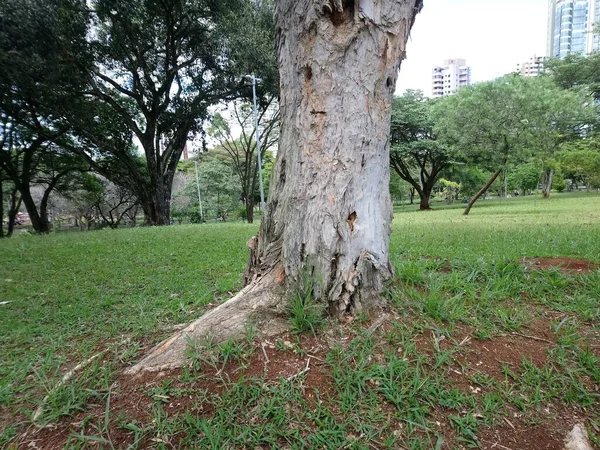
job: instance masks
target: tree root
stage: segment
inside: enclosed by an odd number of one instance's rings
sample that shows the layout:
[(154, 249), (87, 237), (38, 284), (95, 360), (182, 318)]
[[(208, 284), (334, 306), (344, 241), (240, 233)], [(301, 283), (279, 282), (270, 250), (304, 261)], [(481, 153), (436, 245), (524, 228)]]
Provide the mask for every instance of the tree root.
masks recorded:
[(125, 375), (135, 375), (141, 372), (151, 372), (174, 369), (185, 365), (187, 358), (186, 351), (190, 341), (210, 337), (213, 342), (222, 342), (230, 338), (236, 338), (241, 336), (246, 332), (248, 324), (252, 323), (258, 325), (260, 332), (267, 337), (284, 332), (289, 327), (284, 317), (286, 304), (282, 284), (281, 267), (276, 267), (243, 289), (234, 297), (205, 314), (153, 348), (149, 352), (142, 360), (125, 371)]
[(59, 383), (45, 396), (35, 412), (32, 418), (32, 420), (34, 423), (38, 421), (44, 410), (44, 408), (50, 397), (50, 394), (55, 391), (61, 387), (66, 383), (71, 380), (76, 373), (78, 371), (92, 363), (95, 360), (110, 350), (106, 349), (78, 364), (73, 368), (64, 374)]

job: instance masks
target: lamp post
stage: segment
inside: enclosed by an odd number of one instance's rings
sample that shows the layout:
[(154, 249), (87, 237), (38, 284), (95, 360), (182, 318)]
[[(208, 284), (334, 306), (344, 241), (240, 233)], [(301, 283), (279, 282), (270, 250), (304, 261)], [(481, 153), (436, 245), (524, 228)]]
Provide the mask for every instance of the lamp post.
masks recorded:
[(195, 173), (197, 185), (197, 191), (199, 203), (199, 207), (200, 219), (202, 222), (203, 218), (203, 213), (201, 197), (199, 181), (198, 172), (198, 161), (194, 161), (195, 167)]
[(264, 191), (262, 173), (262, 166), (261, 149), (259, 131), (259, 126), (257, 106), (256, 93), (256, 77), (253, 75), (251, 75), (252, 82), (253, 98), (253, 103), (255, 126), (255, 131), (257, 150), (258, 165), (259, 183), (260, 191), (261, 207), (261, 211), (265, 212), (264, 211), (265, 202), (264, 201)]

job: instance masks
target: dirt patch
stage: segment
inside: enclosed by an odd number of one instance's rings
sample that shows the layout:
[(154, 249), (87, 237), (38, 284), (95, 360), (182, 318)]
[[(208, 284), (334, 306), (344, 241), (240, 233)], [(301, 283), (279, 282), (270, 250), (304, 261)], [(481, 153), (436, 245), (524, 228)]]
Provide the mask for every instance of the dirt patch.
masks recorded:
[(565, 273), (591, 273), (600, 270), (600, 264), (586, 260), (564, 257), (566, 258), (523, 258), (522, 262), (527, 269), (532, 270), (543, 270), (556, 269)]
[[(336, 393), (326, 356), (334, 341), (347, 346), (360, 330), (368, 329), (369, 324), (363, 324), (359, 327), (350, 324), (330, 333), (325, 333), (319, 337), (283, 335), (255, 342), (254, 352), (246, 361), (210, 366), (196, 363), (195, 367), (155, 373), (143, 373), (133, 377), (123, 376), (118, 378), (111, 389), (110, 408), (111, 412), (110, 437), (116, 448), (124, 448), (134, 442), (133, 432), (122, 427), (123, 423), (153, 424), (153, 407), (159, 402), (170, 417), (187, 413), (197, 417), (210, 417), (213, 413), (213, 404), (208, 399), (214, 395), (222, 395), (232, 383), (258, 378), (268, 383), (278, 383), (282, 379), (297, 379), (302, 386), (306, 402), (325, 402)], [(457, 326), (449, 337), (442, 338), (429, 330), (414, 336), (413, 341), (421, 353), (431, 355), (439, 349), (443, 350), (460, 345), (448, 377), (453, 386), (464, 392), (482, 396), (487, 390), (486, 385), (477, 383), (476, 373), (484, 373), (497, 380), (504, 379), (503, 364), (517, 374), (524, 358), (539, 367), (548, 363), (548, 353), (556, 344), (547, 317), (539, 319), (517, 333), (480, 341), (472, 337), (473, 329), (464, 325)], [(506, 405), (508, 414), (490, 427), (480, 425), (477, 439), (482, 449), (507, 449), (511, 450), (562, 449), (564, 437), (576, 422), (585, 422), (585, 414), (575, 408), (556, 402), (541, 407), (532, 414), (523, 415), (511, 405)], [(14, 448), (62, 449), (68, 438), (75, 433), (98, 435), (97, 424), (103, 420), (106, 404), (96, 404), (73, 416), (63, 418), (56, 424), (44, 429), (31, 427), (23, 433)], [(437, 432), (444, 437), (443, 450), (455, 444), (456, 431), (448, 419), (448, 415), (463, 413), (438, 407), (431, 412)], [(372, 359), (380, 360), (388, 343), (385, 337), (392, 330), (391, 319), (381, 324), (372, 335), (378, 340)], [(392, 429), (402, 430), (403, 423), (392, 416), (394, 408), (382, 400), (381, 412), (388, 415)], [(181, 436), (160, 436), (170, 448), (179, 448)], [(139, 443), (139, 448), (148, 448), (156, 445), (151, 434)]]
[(548, 450), (564, 450), (564, 439), (578, 419), (573, 416), (573, 411), (565, 410), (561, 410), (552, 421), (533, 425), (529, 425), (518, 418), (512, 418), (505, 423), (491, 428), (483, 429), (478, 436), (482, 449), (508, 449), (512, 450), (525, 449)]

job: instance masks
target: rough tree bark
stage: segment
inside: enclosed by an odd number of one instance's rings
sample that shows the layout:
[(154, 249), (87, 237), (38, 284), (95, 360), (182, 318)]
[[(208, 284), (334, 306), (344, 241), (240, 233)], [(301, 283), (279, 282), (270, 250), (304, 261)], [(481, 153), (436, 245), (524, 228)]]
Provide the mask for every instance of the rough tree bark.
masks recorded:
[(542, 178), (542, 192), (543, 198), (547, 199), (551, 197), (550, 196), (552, 186), (554, 171), (552, 168), (549, 168), (544, 170)]
[(250, 241), (251, 257), (247, 277), (248, 286), (232, 299), (204, 316), (177, 335), (158, 345), (144, 360), (128, 370), (129, 374), (144, 370), (156, 370), (181, 365), (187, 340), (208, 333), (222, 337), (242, 333), (248, 320), (268, 320), (260, 326), (264, 332), (280, 331), (281, 316), (285, 306), (285, 291), (292, 287), (301, 273), (306, 270), (316, 281), (315, 296), (328, 304), (330, 313), (335, 316), (352, 313), (363, 307), (379, 304), (382, 282), (392, 274), (389, 256), (389, 239), (392, 208), (389, 192), (389, 135), (391, 104), (400, 62), (404, 57), (406, 40), (423, 0), (278, 0), (277, 7), (278, 57), (281, 92), (281, 134), (268, 203), (258, 236)]

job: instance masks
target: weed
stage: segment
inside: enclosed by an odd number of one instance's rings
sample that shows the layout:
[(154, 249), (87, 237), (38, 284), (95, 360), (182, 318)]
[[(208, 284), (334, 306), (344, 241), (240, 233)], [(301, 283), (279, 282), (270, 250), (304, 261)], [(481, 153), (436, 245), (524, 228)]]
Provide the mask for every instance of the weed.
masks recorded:
[(289, 300), (288, 311), (290, 318), (290, 323), (294, 333), (301, 333), (309, 331), (315, 336), (317, 332), (325, 323), (324, 315), (325, 313), (325, 306), (315, 298), (317, 283), (309, 271), (307, 262), (307, 268), (300, 273), (292, 294)]

